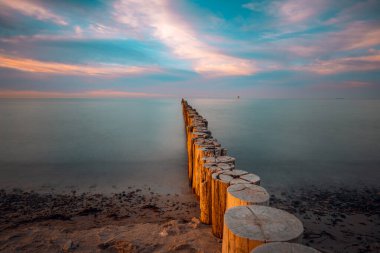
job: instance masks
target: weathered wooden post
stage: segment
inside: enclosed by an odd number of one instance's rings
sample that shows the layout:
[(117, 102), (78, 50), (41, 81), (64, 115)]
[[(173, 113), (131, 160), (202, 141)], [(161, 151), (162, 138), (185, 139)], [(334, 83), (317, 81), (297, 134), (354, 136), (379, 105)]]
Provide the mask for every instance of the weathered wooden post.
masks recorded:
[(255, 204), (256, 205), (263, 205), (267, 206), (269, 203), (270, 196), (266, 190), (262, 187), (254, 184), (235, 184), (227, 187), (227, 200), (226, 207), (227, 209), (233, 207), (238, 206), (251, 205)]
[(193, 131), (194, 133), (194, 126), (201, 126), (202, 124), (201, 120), (195, 122), (195, 119), (199, 119), (200, 116), (199, 116), (197, 112), (190, 107), (187, 107), (185, 115), (185, 122), (186, 138), (187, 144), (186, 142), (188, 157), (188, 171), (191, 171), (191, 166), (192, 152), (191, 154), (192, 149), (190, 149), (191, 145), (190, 147), (192, 136)]
[(237, 184), (260, 184), (260, 179), (257, 175), (249, 173), (245, 171), (241, 170), (232, 170), (230, 171), (223, 171), (217, 172), (212, 174), (211, 188), (212, 202), (212, 232), (216, 237), (221, 238), (223, 237), (223, 219), (226, 208), (227, 193), (227, 189), (230, 185)]
[(210, 137), (209, 133), (207, 132), (190, 132), (189, 135), (187, 143), (188, 153), (188, 172), (190, 183), (191, 186), (193, 179), (193, 165), (194, 153), (193, 146), (195, 141), (199, 138), (205, 139), (206, 138)]
[(260, 187), (260, 179), (257, 175), (240, 170), (235, 170), (235, 158), (227, 156), (227, 150), (220, 145), (212, 136), (208, 128), (208, 122), (192, 107), (182, 98), (181, 102), (185, 125), (188, 157), (188, 173), (190, 184), (199, 198), (201, 211), (200, 220), (206, 224), (212, 224), (212, 232), (216, 236), (223, 239), (223, 252), (248, 252), (259, 245), (270, 242), (283, 242), (279, 244), (268, 244), (257, 249), (264, 250), (268, 247), (270, 251), (253, 251), (261, 253), (277, 251), (277, 247), (284, 249), (289, 248), (297, 252), (299, 246), (280, 246), (287, 242), (298, 242), (303, 232), (302, 223), (294, 216), (284, 211), (266, 206), (269, 202), (269, 195), (264, 188)]
[(321, 253), (321, 252), (310, 247), (295, 243), (279, 242), (275, 242), (273, 243), (267, 243), (259, 246), (251, 251), (250, 253), (274, 253), (272, 252), (279, 253)]
[(220, 144), (215, 141), (214, 139), (210, 138), (208, 139), (199, 139), (194, 142), (193, 153), (194, 153), (193, 158), (193, 178), (192, 187), (197, 197), (199, 197), (200, 179), (201, 167), (202, 167), (204, 163), (203, 158), (206, 157), (215, 156), (216, 154), (220, 154), (221, 151)]
[(211, 157), (219, 156), (223, 153), (225, 153), (224, 148), (220, 147), (222, 146), (214, 139), (210, 138), (208, 139), (200, 139), (194, 143), (194, 152), (193, 175), (194, 173), (193, 180), (193, 187), (195, 194), (196, 194), (198, 198), (200, 194), (200, 189), (202, 181), (202, 175), (203, 165), (205, 162), (204, 158)]
[(224, 217), (224, 232), (222, 248), (222, 253), (244, 253), (248, 252), (262, 244), (270, 242), (300, 242), (303, 231), (303, 226), (300, 220), (293, 215), (282, 210), (270, 207), (257, 205), (250, 205), (248, 206), (237, 206), (227, 210)]
[[(228, 171), (232, 170), (236, 167), (231, 162), (230, 164), (226, 163), (204, 163), (201, 168), (200, 179), (201, 177), (200, 190), (200, 211), (201, 209), (200, 217), (200, 221), (205, 224), (211, 224), (212, 220), (211, 218), (212, 210), (212, 199), (211, 188), (212, 174), (218, 172), (225, 170)], [(208, 159), (203, 159), (206, 160)]]

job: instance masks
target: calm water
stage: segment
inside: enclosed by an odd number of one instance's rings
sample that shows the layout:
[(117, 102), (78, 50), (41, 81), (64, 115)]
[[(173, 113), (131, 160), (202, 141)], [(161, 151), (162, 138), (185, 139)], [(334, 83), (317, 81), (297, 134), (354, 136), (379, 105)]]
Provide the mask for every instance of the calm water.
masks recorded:
[(209, 121), (210, 129), (215, 137), (225, 146), (229, 149), (229, 154), (237, 158), (237, 167), (256, 173), (262, 177), (264, 185), (285, 187), (315, 185), (319, 187), (342, 186), (350, 186), (359, 187), (367, 185), (380, 186), (380, 100), (245, 100), (193, 100), (189, 101)]
[(41, 190), (77, 190), (104, 191), (109, 192), (123, 190), (129, 186), (142, 186), (147, 185), (159, 191), (164, 192), (187, 190), (186, 165), (186, 155), (184, 147), (184, 135), (182, 114), (179, 100), (117, 99), (104, 100), (82, 99), (70, 99), (48, 100), (0, 100), (0, 187), (18, 187)]
[[(160, 192), (188, 192), (187, 183), (183, 123), (179, 99), (113, 99), (105, 100), (83, 99), (69, 99), (45, 100), (0, 100), (0, 188), (11, 188), (15, 187), (45, 191), (78, 190), (103, 191), (109, 192), (123, 190), (130, 186), (149, 186)], [(370, 100), (205, 100), (189, 100), (209, 121), (212, 132), (237, 160), (239, 168), (254, 172), (262, 177), (264, 185), (286, 187), (298, 185), (313, 184), (324, 186), (335, 185), (378, 185), (380, 169), (380, 101)]]

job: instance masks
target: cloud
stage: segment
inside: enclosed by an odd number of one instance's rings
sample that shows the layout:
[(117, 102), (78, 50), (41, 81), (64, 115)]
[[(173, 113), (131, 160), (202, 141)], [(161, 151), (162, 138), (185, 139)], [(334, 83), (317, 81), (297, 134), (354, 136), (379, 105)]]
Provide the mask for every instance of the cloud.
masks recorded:
[(68, 25), (64, 18), (54, 13), (42, 6), (37, 4), (36, 2), (33, 2), (25, 0), (0, 0), (0, 6), (6, 7), (17, 11), (20, 12), (25, 15), (33, 17), (39, 20), (46, 20), (51, 21), (59, 25)]
[(337, 31), (329, 32), (321, 32), (313, 34), (308, 34), (301, 37), (293, 37), (288, 39), (284, 39), (255, 46), (254, 50), (264, 52), (271, 52), (288, 53), (305, 58), (315, 59), (315, 57), (319, 57), (330, 56), (336, 53), (349, 52), (354, 50), (367, 49), (380, 45), (380, 26), (374, 22), (364, 21), (356, 21), (348, 24), (344, 27)]
[(200, 40), (197, 34), (185, 20), (174, 11), (170, 5), (170, 1), (162, 0), (139, 1), (137, 0), (118, 0), (115, 4), (115, 20), (126, 25), (131, 29), (136, 29), (141, 32), (143, 31), (147, 33), (160, 41), (170, 48), (171, 50), (178, 58), (190, 61), (194, 70), (199, 73), (209, 76), (217, 76), (250, 75), (256, 73), (259, 69), (254, 61), (235, 57), (224, 54)]
[(315, 55), (319, 53), (325, 53), (330, 54), (335, 51), (348, 51), (360, 49), (365, 49), (380, 45), (380, 26), (376, 22), (364, 21), (355, 21), (349, 23), (339, 31), (320, 33), (310, 36), (306, 40), (305, 38), (297, 39), (292, 39), (288, 41), (289, 48), (290, 50), (299, 49), (294, 51), (298, 54), (301, 55), (307, 51), (311, 53), (310, 55)]
[(311, 1), (305, 0), (289, 0), (283, 1), (275, 2), (272, 8), (272, 13), (278, 13), (278, 15), (281, 20), (281, 22), (285, 22), (291, 24), (304, 22), (309, 20), (315, 17), (319, 14), (326, 8), (326, 1), (322, 0), (315, 0)]
[(335, 34), (333, 34), (331, 41), (337, 45), (341, 44), (341, 48), (345, 50), (351, 50), (355, 49), (366, 48), (380, 44), (380, 29), (379, 24), (370, 23), (370, 22), (359, 21), (357, 22), (353, 22), (342, 31)]
[(377, 0), (363, 0), (348, 4), (343, 1), (340, 3), (341, 9), (338, 14), (332, 17), (325, 22), (326, 24), (333, 25), (345, 24), (349, 22), (361, 20), (376, 19), (378, 18), (378, 14), (380, 10), (380, 2)]
[(280, 25), (299, 24), (303, 24), (315, 18), (326, 9), (328, 4), (326, 0), (315, 0), (311, 1), (305, 0), (288, 0), (284, 1), (264, 1), (260, 2), (254, 1), (242, 5), (243, 8), (249, 9), (253, 11), (263, 11), (269, 15), (274, 17), (278, 19)]
[(132, 92), (113, 90), (93, 90), (78, 92), (73, 92), (51, 91), (46, 91), (24, 90), (0, 90), (0, 97), (3, 98), (114, 98), (137, 97), (163, 97), (163, 94), (152, 93), (136, 92)]
[(352, 72), (371, 71), (380, 70), (380, 55), (378, 52), (377, 54), (355, 57), (346, 57), (328, 60), (318, 60), (309, 65), (298, 67), (293, 68), (294, 70), (311, 72), (322, 75), (330, 75), (340, 73), (348, 72)]
[(259, 2), (254, 1), (256, 2), (251, 2), (243, 4), (242, 7), (250, 10), (260, 12), (266, 10), (267, 5), (268, 7), (268, 3), (267, 1)]
[(315, 46), (308, 46), (291, 44), (291, 45), (285, 47), (285, 51), (292, 53), (293, 53), (299, 56), (306, 57), (314, 56), (321, 53), (324, 50), (319, 47)]
[(65, 31), (58, 34), (44, 34), (24, 35), (20, 35), (8, 37), (4, 37), (0, 38), (0, 42), (9, 43), (31, 42), (38, 41), (71, 41), (96, 40), (105, 40), (116, 39), (121, 40), (136, 39), (136, 35), (135, 37), (134, 34), (128, 34), (124, 31), (115, 27), (109, 27), (104, 25), (98, 24), (92, 24), (87, 27), (81, 28), (83, 27), (77, 26), (73, 27), (72, 31)]
[(141, 67), (133, 66), (129, 66), (105, 64), (101, 65), (100, 64), (94, 65), (77, 65), (53, 62), (48, 62), (25, 58), (12, 57), (4, 55), (0, 55), (0, 67), (14, 69), (25, 72), (38, 73), (42, 73), (60, 75), (88, 76), (109, 77), (127, 76), (132, 75), (156, 72), (159, 70), (156, 68)]

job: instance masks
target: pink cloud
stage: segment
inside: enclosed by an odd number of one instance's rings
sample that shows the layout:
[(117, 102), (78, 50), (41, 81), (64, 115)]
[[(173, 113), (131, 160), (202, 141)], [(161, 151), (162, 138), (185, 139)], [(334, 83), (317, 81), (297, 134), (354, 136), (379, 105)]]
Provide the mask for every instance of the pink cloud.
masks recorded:
[(284, 40), (270, 44), (267, 44), (263, 47), (255, 50), (271, 50), (269, 51), (277, 50), (281, 52), (288, 52), (303, 57), (312, 57), (324, 55), (330, 55), (335, 52), (349, 51), (374, 47), (380, 45), (380, 29), (378, 25), (372, 23), (361, 21), (357, 21), (349, 24), (341, 30), (339, 31), (325, 33), (299, 38), (295, 38)]
[(64, 31), (59, 34), (44, 34), (24, 35), (20, 35), (0, 38), (0, 41), (7, 43), (15, 43), (37, 41), (76, 41), (92, 39), (100, 39), (98, 40), (107, 39), (128, 39), (132, 38), (135, 39), (139, 39), (135, 31), (125, 31), (125, 29), (121, 29), (115, 25), (116, 26), (111, 27), (104, 24), (98, 23), (93, 23), (86, 27), (74, 26), (72, 31)]
[(95, 76), (110, 77), (125, 76), (148, 73), (155, 72), (159, 70), (155, 68), (140, 67), (134, 66), (110, 65), (82, 65), (66, 64), (62, 63), (41, 61), (27, 58), (12, 57), (4, 55), (0, 55), (0, 67), (14, 69), (25, 72), (38, 73), (42, 73), (60, 75), (84, 75)]
[(285, 50), (291, 53), (293, 53), (299, 56), (306, 57), (313, 56), (318, 54), (322, 52), (322, 49), (316, 46), (312, 46), (294, 45), (290, 45), (285, 47)]
[(152, 93), (136, 92), (132, 92), (112, 90), (93, 90), (78, 92), (73, 92), (51, 91), (44, 91), (22, 90), (0, 90), (0, 97), (3, 98), (114, 98), (137, 97), (163, 97), (163, 94)]
[(309, 65), (298, 67), (293, 68), (294, 70), (311, 72), (316, 73), (322, 75), (328, 75), (346, 72), (371, 71), (380, 70), (380, 54), (371, 55), (356, 57), (347, 57), (321, 61), (323, 60), (318, 60), (313, 63)]
[(286, 0), (284, 1), (275, 1), (271, 2), (267, 1), (261, 2), (253, 1), (249, 3), (242, 5), (242, 7), (255, 11), (264, 11), (273, 16), (279, 19), (279, 25), (288, 24), (303, 24), (315, 18), (328, 7), (328, 1), (324, 0), (315, 0), (311, 1), (305, 0)]
[(380, 28), (378, 25), (365, 22), (359, 22), (355, 22), (351, 24), (345, 29), (341, 32), (336, 33), (333, 37), (333, 41), (337, 44), (341, 43), (344, 50), (351, 50), (355, 49), (366, 48), (380, 44)]
[(361, 0), (363, 1), (358, 1), (346, 6), (335, 16), (326, 21), (325, 23), (329, 25), (332, 24), (336, 25), (349, 22), (353, 20), (359, 20), (363, 17), (368, 16), (368, 14), (375, 13), (378, 9), (378, 0)]
[(119, 0), (114, 4), (115, 12), (115, 19), (121, 23), (129, 26), (130, 28), (145, 32), (152, 35), (170, 48), (176, 57), (190, 61), (195, 71), (206, 76), (222, 76), (245, 75), (250, 75), (256, 73), (259, 69), (254, 61), (235, 57), (224, 54), (199, 39), (198, 35), (184, 19), (175, 12), (170, 5), (170, 1), (164, 0), (136, 1), (138, 0)]
[(60, 16), (52, 12), (44, 7), (40, 5), (39, 5), (35, 2), (24, 0), (0, 0), (0, 6), (12, 9), (20, 12), (25, 15), (33, 17), (39, 20), (48, 20), (60, 25), (66, 25), (68, 24), (63, 17)]
[(315, 0), (311, 1), (303, 0), (289, 0), (285, 1), (281, 1), (277, 2), (271, 7), (276, 9), (274, 10), (279, 16), (282, 22), (291, 23), (299, 23), (304, 22), (308, 20), (317, 16), (326, 6), (326, 1), (322, 0)]

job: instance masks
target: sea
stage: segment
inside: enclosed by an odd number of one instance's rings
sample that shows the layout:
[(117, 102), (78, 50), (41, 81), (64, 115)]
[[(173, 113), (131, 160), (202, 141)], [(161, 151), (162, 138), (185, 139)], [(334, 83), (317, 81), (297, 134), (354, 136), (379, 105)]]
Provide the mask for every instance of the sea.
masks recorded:
[[(73, 191), (109, 193), (122, 191), (132, 187), (143, 187), (163, 193), (181, 193), (189, 191), (187, 179), (185, 136), (180, 99), (126, 98), (122, 99), (0, 99), (0, 188), (29, 190), (45, 192), (68, 192)], [(228, 154), (236, 158), (236, 167), (261, 176), (263, 186), (271, 188), (292, 188), (313, 186), (322, 188), (337, 187), (357, 188), (379, 186), (380, 174), (380, 100), (314, 99), (187, 99), (208, 122), (213, 135), (228, 150)]]

